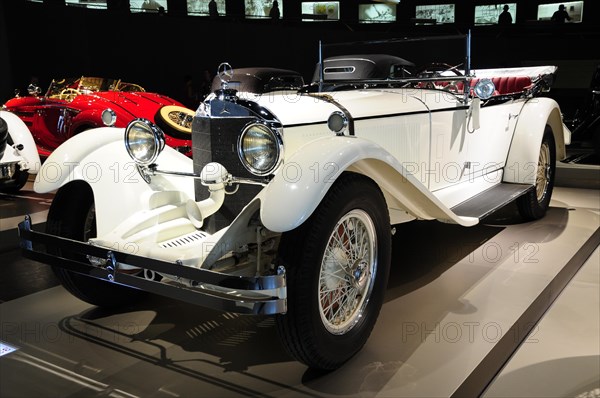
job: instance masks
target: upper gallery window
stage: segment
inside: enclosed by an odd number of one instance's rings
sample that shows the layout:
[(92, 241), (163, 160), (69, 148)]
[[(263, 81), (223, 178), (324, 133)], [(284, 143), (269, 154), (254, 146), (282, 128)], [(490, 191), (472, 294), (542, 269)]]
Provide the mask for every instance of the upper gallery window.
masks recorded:
[(302, 21), (339, 20), (339, 13), (340, 1), (320, 2), (310, 1), (312, 2), (302, 2), (301, 5)]
[(517, 7), (517, 3), (499, 3), (501, 4), (485, 5), (476, 5), (475, 10), (474, 25), (483, 25), (498, 24), (500, 15), (503, 14), (505, 6), (509, 7), (505, 10), (510, 14), (510, 21), (513, 25), (516, 20)]
[(273, 8), (275, 1), (278, 1), (279, 18), (283, 18), (283, 0), (244, 0), (245, 2), (245, 14), (246, 18), (267, 18), (271, 17), (271, 12)]
[[(568, 18), (565, 17), (565, 20), (560, 22), (582, 22), (583, 10), (583, 1), (573, 1), (569, 2), (546, 4), (542, 4), (538, 5), (537, 19), (541, 21), (551, 21), (557, 12), (560, 13), (563, 11), (568, 15)], [(561, 6), (565, 7), (561, 10), (560, 8)]]
[(129, 0), (130, 6), (130, 12), (147, 12), (156, 13), (160, 11), (161, 7), (166, 12), (168, 9), (167, 4), (167, 0)]
[(371, 23), (392, 22), (396, 21), (396, 4), (359, 4), (358, 13), (358, 19), (360, 23)]
[(438, 24), (453, 23), (455, 22), (455, 4), (434, 4), (430, 5), (417, 5), (415, 15), (416, 19), (421, 19), (434, 21)]
[[(209, 16), (209, 4), (211, 0), (187, 0), (187, 14), (191, 16)], [(217, 7), (217, 11), (220, 17), (226, 15), (226, 0), (215, 0)]]

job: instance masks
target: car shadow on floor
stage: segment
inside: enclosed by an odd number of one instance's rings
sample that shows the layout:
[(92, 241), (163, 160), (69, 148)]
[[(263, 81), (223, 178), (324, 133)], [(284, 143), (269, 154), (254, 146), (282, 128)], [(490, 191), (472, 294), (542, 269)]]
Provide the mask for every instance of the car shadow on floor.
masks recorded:
[[(341, 369), (331, 373), (314, 371), (295, 361), (286, 351), (278, 339), (274, 316), (246, 316), (216, 311), (158, 296), (150, 296), (147, 300), (118, 309), (108, 310), (94, 307), (62, 319), (59, 324), (62, 331), (70, 335), (162, 368), (167, 372), (172, 372), (234, 392), (244, 387), (236, 383), (236, 373), (266, 383), (282, 391), (305, 394), (340, 393), (355, 394), (365, 390), (375, 391), (383, 386), (387, 379), (380, 371), (375, 383), (369, 378), (375, 363), (390, 367), (389, 377), (394, 374), (394, 370), (410, 357), (423, 341), (417, 340), (389, 346), (382, 352), (381, 344), (371, 342), (371, 349), (360, 353)], [(481, 252), (473, 261), (484, 263), (475, 266), (468, 278), (443, 295), (445, 302), (429, 306), (425, 322), (434, 324), (444, 317), (448, 311), (468, 313), (474, 310), (460, 300), (465, 291), (475, 284), (496, 266), (512, 258), (514, 254), (507, 245), (515, 240), (533, 244), (537, 241), (547, 241), (566, 221), (568, 209), (551, 208), (543, 222), (525, 222), (515, 217), (512, 208), (485, 220), (490, 223), (468, 228), (431, 221), (420, 221), (398, 226), (392, 243), (393, 251), (391, 273), (385, 300), (390, 309), (404, 306), (402, 297), (433, 282), (453, 266), (468, 261), (470, 253)], [(376, 329), (375, 334), (387, 338), (387, 327)], [(283, 366), (287, 369), (281, 377), (273, 373)], [(506, 228), (511, 228), (510, 239), (501, 234)], [(493, 261), (481, 261), (481, 255)], [(399, 321), (383, 319), (384, 323)], [(545, 229), (546, 224), (553, 228)]]

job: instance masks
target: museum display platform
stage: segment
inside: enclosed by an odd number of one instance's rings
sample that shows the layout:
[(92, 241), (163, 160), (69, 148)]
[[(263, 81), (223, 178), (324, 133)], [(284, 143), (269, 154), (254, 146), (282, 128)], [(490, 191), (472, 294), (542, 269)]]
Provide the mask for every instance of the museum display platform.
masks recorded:
[[(0, 338), (4, 354), (0, 359), (0, 397), (62, 396), (163, 397), (186, 396), (227, 397), (239, 396), (310, 397), (490, 396), (546, 396), (539, 391), (551, 391), (558, 396), (575, 396), (598, 387), (600, 369), (598, 280), (600, 229), (600, 198), (598, 190), (556, 187), (547, 217), (535, 222), (522, 222), (511, 204), (485, 220), (484, 224), (470, 228), (436, 222), (419, 221), (395, 226), (392, 269), (384, 306), (372, 334), (364, 348), (339, 370), (325, 374), (314, 372), (292, 359), (279, 344), (273, 318), (241, 316), (213, 311), (158, 296), (117, 310), (102, 310), (74, 298), (59, 285), (0, 303)], [(26, 190), (20, 196), (34, 198), (15, 206), (22, 210), (39, 214), (36, 222), (42, 222), (50, 199)], [(15, 268), (37, 267), (45, 272), (50, 268), (1, 251), (2, 268), (12, 262)], [(3, 213), (3, 234), (12, 231), (10, 223), (18, 220), (20, 215)]]

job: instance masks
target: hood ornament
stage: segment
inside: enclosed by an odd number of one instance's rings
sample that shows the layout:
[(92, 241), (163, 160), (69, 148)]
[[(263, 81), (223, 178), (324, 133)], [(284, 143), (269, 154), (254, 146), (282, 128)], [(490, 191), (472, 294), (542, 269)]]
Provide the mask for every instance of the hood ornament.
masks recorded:
[[(236, 102), (237, 98), (236, 96), (237, 90), (229, 88), (229, 83), (233, 76), (233, 69), (229, 63), (223, 61), (218, 67), (217, 71), (217, 75), (221, 83), (221, 88), (215, 91), (215, 94), (219, 100), (224, 101)], [(221, 112), (222, 113), (229, 113), (225, 106)]]
[(218, 66), (217, 75), (219, 78), (221, 82), (221, 87), (224, 91), (228, 88), (228, 84), (231, 79), (233, 76), (233, 69), (229, 63), (225, 62), (223, 62)]

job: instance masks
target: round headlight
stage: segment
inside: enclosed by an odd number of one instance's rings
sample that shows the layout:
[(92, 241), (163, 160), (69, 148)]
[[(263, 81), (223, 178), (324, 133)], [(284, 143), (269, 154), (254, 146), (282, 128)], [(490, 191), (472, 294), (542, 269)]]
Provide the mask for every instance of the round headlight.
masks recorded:
[(129, 123), (125, 131), (125, 145), (128, 153), (135, 162), (142, 165), (148, 165), (153, 164), (160, 153), (164, 148), (165, 142), (164, 133), (156, 125), (145, 119), (136, 119)]
[(260, 123), (253, 123), (245, 127), (239, 139), (238, 146), (238, 153), (243, 165), (247, 170), (256, 175), (261, 176), (267, 175), (274, 171), (280, 164), (283, 146), (280, 135), (268, 126)]
[(475, 91), (476, 96), (482, 99), (489, 99), (493, 95), (495, 90), (495, 86), (491, 79), (487, 78), (481, 78), (476, 84), (474, 88), (474, 93)]
[(103, 122), (105, 126), (110, 127), (112, 127), (116, 122), (117, 117), (115, 112), (111, 109), (109, 108), (103, 111), (101, 115), (102, 122)]

